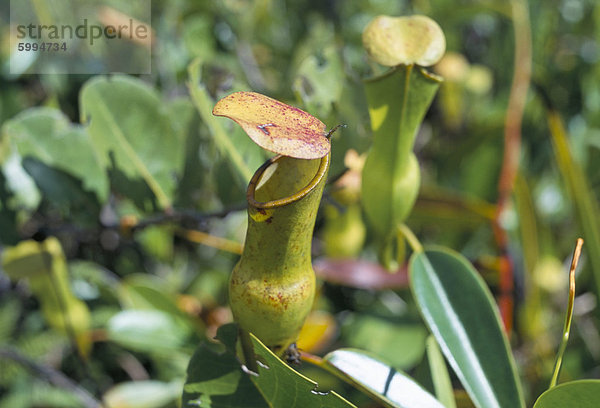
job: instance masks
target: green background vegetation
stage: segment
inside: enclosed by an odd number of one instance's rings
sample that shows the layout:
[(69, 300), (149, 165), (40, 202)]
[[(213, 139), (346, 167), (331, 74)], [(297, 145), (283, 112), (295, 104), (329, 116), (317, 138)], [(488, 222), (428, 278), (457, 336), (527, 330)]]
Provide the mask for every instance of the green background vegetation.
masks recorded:
[[(561, 335), (567, 299), (567, 270), (576, 237), (587, 239), (578, 273), (573, 328), (563, 362), (561, 381), (600, 377), (600, 342), (597, 300), (600, 284), (600, 196), (600, 9), (593, 0), (530, 1), (528, 26), (531, 32), (532, 76), (524, 110), (518, 172), (512, 196), (500, 220), (509, 237), (506, 258), (494, 237), (493, 230), (504, 147), (504, 133), (515, 55), (514, 16), (508, 1), (395, 0), (347, 1), (175, 1), (152, 3), (152, 26), (156, 33), (151, 76), (9, 75), (8, 2), (0, 4), (0, 246), (5, 250), (23, 241), (56, 237), (60, 245), (34, 250), (27, 265), (0, 270), (0, 408), (82, 406), (77, 394), (83, 390), (118, 407), (175, 407), (181, 394), (187, 363), (200, 342), (213, 340), (217, 327), (231, 320), (226, 297), (228, 276), (237, 260), (246, 225), (245, 190), (250, 175), (268, 156), (234, 124), (210, 114), (214, 101), (236, 90), (253, 90), (307, 110), (328, 125), (347, 124), (332, 136), (332, 166), (312, 246), (321, 288), (315, 305), (331, 328), (312, 351), (320, 355), (339, 347), (363, 348), (416, 378), (426, 389), (433, 390), (426, 353), (427, 331), (404, 278), (392, 279), (375, 266), (379, 251), (375, 232), (368, 226), (357, 204), (356, 190), (332, 182), (346, 171), (346, 152), (366, 153), (372, 142), (363, 79), (385, 70), (369, 61), (360, 42), (362, 30), (375, 15), (426, 14), (438, 22), (446, 35), (448, 60), (431, 70), (446, 77), (418, 134), (414, 150), (421, 167), (422, 186), (415, 207), (406, 222), (424, 244), (444, 245), (461, 253), (472, 262), (494, 294), (499, 295), (500, 263), (509, 258), (514, 270), (514, 326), (510, 340), (528, 407), (547, 388)], [(375, 406), (367, 396), (306, 362), (299, 370), (318, 382), (320, 391), (332, 389), (359, 406)], [(61, 374), (71, 379), (71, 386), (56, 386), (47, 380)], [(15, 362), (15, 353), (39, 365), (30, 371)], [(357, 284), (351, 275), (375, 273), (369, 284)], [(342, 257), (352, 259), (341, 266), (330, 261)], [(52, 297), (56, 290), (67, 293), (60, 302)], [(462, 388), (455, 374), (450, 378), (456, 389)], [(38, 268), (41, 258), (54, 261)]]

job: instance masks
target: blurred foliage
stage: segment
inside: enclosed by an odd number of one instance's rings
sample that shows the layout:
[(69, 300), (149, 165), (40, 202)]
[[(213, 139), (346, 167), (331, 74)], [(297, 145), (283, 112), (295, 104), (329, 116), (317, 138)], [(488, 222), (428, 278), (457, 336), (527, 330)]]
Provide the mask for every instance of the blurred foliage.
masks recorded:
[[(150, 76), (16, 75), (9, 74), (8, 2), (0, 3), (0, 241), (4, 262), (0, 275), (0, 349), (17, 350), (21, 355), (68, 377), (78, 388), (59, 387), (47, 377), (0, 354), (0, 407), (82, 407), (78, 392), (83, 390), (115, 407), (176, 407), (194, 347), (205, 341), (207, 355), (223, 351), (213, 339), (219, 326), (232, 321), (226, 298), (228, 277), (239, 255), (222, 250), (224, 241), (190, 238), (189, 229), (234, 243), (242, 242), (246, 225), (245, 180), (230, 158), (235, 153), (252, 172), (265, 157), (235, 125), (209, 114), (216, 100), (237, 90), (253, 90), (309, 111), (329, 127), (347, 124), (332, 136), (332, 169), (315, 232), (314, 256), (329, 265), (345, 265), (321, 279), (315, 309), (323, 315), (301, 343), (321, 354), (343, 347), (360, 347), (417, 379), (427, 393), (438, 393), (428, 374), (430, 365), (425, 348), (427, 330), (403, 277), (389, 284), (380, 270), (371, 274), (369, 285), (359, 284), (360, 265), (372, 269), (377, 256), (376, 232), (370, 229), (357, 203), (356, 166), (350, 163), (371, 147), (372, 136), (363, 79), (385, 71), (368, 60), (361, 43), (362, 30), (375, 15), (426, 14), (438, 22), (446, 35), (448, 55), (432, 70), (445, 78), (416, 138), (414, 150), (421, 169), (422, 184), (415, 208), (406, 221), (424, 244), (434, 243), (455, 249), (472, 262), (494, 294), (498, 294), (499, 253), (491, 226), (503, 153), (503, 128), (513, 71), (514, 42), (509, 4), (498, 0), (370, 0), (366, 1), (248, 0), (152, 2), (152, 26), (156, 33)], [(528, 407), (547, 387), (561, 334), (567, 295), (567, 262), (576, 238), (597, 225), (600, 191), (600, 8), (594, 0), (549, 0), (529, 2), (533, 57), (533, 85), (528, 95), (523, 124), (519, 174), (512, 201), (502, 220), (510, 238), (509, 253), (515, 272), (516, 326), (510, 338)], [(600, 377), (599, 295), (592, 267), (600, 253), (584, 245), (570, 342), (563, 360), (561, 381)], [(367, 394), (306, 363), (299, 370), (318, 383), (320, 391), (332, 389), (358, 406), (374, 406)], [(8, 261), (11, 251), (37, 243), (32, 257), (52, 258), (54, 264), (35, 270), (40, 278), (19, 279)], [(557, 118), (563, 118), (562, 148), (552, 147)], [(587, 383), (558, 389), (553, 394), (568, 394)], [(225, 149), (217, 134), (225, 135), (236, 152)], [(74, 306), (86, 316), (68, 323)], [(459, 379), (451, 372), (451, 382), (460, 397)], [(557, 406), (549, 394), (539, 406)], [(51, 286), (59, 287), (62, 295), (52, 296)], [(51, 249), (39, 249), (51, 242), (58, 244)], [(323, 330), (323, 319), (332, 330)]]

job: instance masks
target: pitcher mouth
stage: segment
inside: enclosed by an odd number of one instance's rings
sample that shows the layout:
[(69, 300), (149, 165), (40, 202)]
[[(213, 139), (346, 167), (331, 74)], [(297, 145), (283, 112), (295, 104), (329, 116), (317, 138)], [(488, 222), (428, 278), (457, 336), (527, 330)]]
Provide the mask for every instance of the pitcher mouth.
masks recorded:
[[(278, 155), (270, 158), (257, 169), (249, 183), (246, 196), (249, 205), (256, 208), (266, 209), (284, 206), (294, 202), (304, 197), (317, 187), (317, 186), (326, 175), (330, 162), (330, 154), (328, 154), (320, 159), (320, 163), (314, 177), (310, 180), (308, 184), (297, 192), (286, 197), (263, 202), (255, 200), (255, 192), (261, 178), (269, 167), (288, 156)], [(306, 160), (304, 159), (294, 159), (297, 160)]]

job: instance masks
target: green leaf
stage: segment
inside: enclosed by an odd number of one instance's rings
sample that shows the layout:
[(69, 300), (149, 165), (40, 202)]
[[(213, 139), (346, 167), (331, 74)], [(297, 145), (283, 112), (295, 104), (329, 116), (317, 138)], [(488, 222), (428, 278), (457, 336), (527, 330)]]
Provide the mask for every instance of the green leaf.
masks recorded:
[(307, 407), (320, 408), (353, 407), (353, 405), (333, 391), (325, 392), (317, 390), (318, 384), (294, 370), (281, 360), (269, 349), (262, 344), (255, 336), (251, 335), (256, 354), (260, 362), (258, 376), (252, 376), (251, 379), (268, 402), (271, 407), (296, 407), (300, 408)]
[(596, 286), (596, 296), (600, 295), (600, 208), (582, 168), (574, 158), (568, 140), (568, 136), (561, 119), (557, 112), (549, 109), (548, 114), (549, 127), (552, 137), (552, 144), (558, 166), (569, 196), (575, 206), (577, 219), (585, 240)]
[[(401, 323), (375, 316), (357, 315), (350, 315), (342, 329), (348, 347), (362, 349), (380, 357), (396, 368), (409, 369), (415, 366), (423, 357), (425, 350), (425, 341), (427, 334), (426, 328), (421, 324)], [(402, 354), (397, 352), (403, 350)]]
[(254, 173), (238, 150), (238, 146), (236, 142), (229, 133), (223, 127), (219, 119), (213, 116), (212, 111), (214, 102), (210, 96), (206, 88), (201, 81), (201, 71), (202, 63), (200, 59), (196, 59), (188, 66), (188, 73), (189, 79), (187, 85), (189, 91), (193, 102), (201, 118), (210, 130), (216, 144), (222, 155), (228, 158), (231, 167), (242, 181), (244, 185), (248, 183)]
[(344, 77), (343, 64), (336, 48), (330, 45), (323, 50), (321, 59), (314, 55), (310, 55), (302, 61), (298, 69), (293, 85), (293, 89), (300, 99), (305, 105), (309, 113), (324, 118), (328, 117), (332, 109), (334, 103), (338, 102), (341, 96), (344, 84)]
[(120, 344), (125, 347), (136, 351), (151, 352), (159, 354), (163, 354), (179, 350), (184, 344), (186, 339), (190, 334), (189, 328), (181, 324), (168, 313), (158, 310), (125, 310), (112, 317), (108, 323), (107, 328), (108, 339)]
[(368, 220), (382, 236), (389, 237), (409, 214), (417, 197), (420, 183), (420, 172), (417, 160), (412, 151), (414, 142), (418, 129), (431, 102), (439, 86), (440, 78), (431, 75), (423, 69), (410, 66), (400, 66), (385, 75), (366, 82), (365, 87), (374, 139), (372, 148), (366, 160), (362, 175), (362, 201)]
[(453, 388), (444, 358), (434, 337), (430, 335), (427, 339), (426, 344), (427, 355), (433, 384), (436, 394), (438, 398), (446, 408), (456, 408), (456, 403), (454, 397)]
[(84, 188), (95, 193), (99, 200), (104, 201), (108, 194), (108, 178), (96, 155), (89, 136), (82, 126), (73, 125), (63, 113), (55, 109), (42, 107), (28, 109), (5, 123), (2, 129), (2, 140), (3, 148), (16, 151), (22, 159), (30, 157), (38, 160), (46, 165), (66, 172), (82, 180)]
[(133, 274), (128, 276), (122, 281), (118, 291), (121, 304), (126, 305), (127, 309), (144, 310), (157, 310), (167, 313), (176, 324), (187, 327), (191, 332), (195, 326), (201, 326), (201, 324), (179, 309), (176, 303), (176, 295), (165, 289), (166, 282), (157, 277), (146, 274)]
[(162, 408), (167, 404), (174, 401), (178, 396), (180, 392), (182, 384), (179, 380), (168, 383), (157, 381), (149, 380), (147, 381), (127, 382), (118, 384), (107, 391), (103, 397), (103, 401), (107, 408)]
[(579, 380), (561, 384), (544, 392), (537, 400), (534, 405), (534, 408), (597, 408), (600, 400), (600, 380)]
[(73, 293), (70, 286), (66, 259), (59, 241), (52, 236), (41, 243), (31, 240), (21, 242), (17, 246), (5, 249), (2, 255), (2, 266), (7, 275), (14, 281), (24, 278), (28, 280), (31, 290), (40, 301), (43, 314), (49, 325), (67, 335), (77, 342), (81, 354), (86, 355), (91, 345), (88, 329), (90, 324), (90, 314), (87, 305), (76, 297)]
[(140, 80), (125, 76), (115, 76), (111, 77), (99, 76), (88, 81), (81, 90), (80, 97), (81, 122), (86, 124), (99, 159), (104, 167), (110, 167), (114, 159), (114, 166), (130, 179), (142, 179), (153, 192), (162, 208), (170, 207), (176, 185), (176, 178), (182, 171), (184, 153), (183, 149), (184, 143), (179, 138), (171, 123), (166, 105), (161, 101), (157, 93)]
[(514, 361), (493, 299), (483, 280), (469, 262), (459, 254), (446, 249), (435, 249), (413, 254), (409, 264), (411, 289), (423, 316), (439, 344), (443, 353), (476, 405), (481, 408), (506, 408), (525, 407)]
[(217, 338), (230, 346), (220, 353), (211, 349), (207, 344), (200, 345), (189, 362), (187, 379), (184, 389), (182, 407), (223, 408), (254, 408), (273, 407), (302, 408), (309, 407), (313, 408), (326, 407), (330, 408), (343, 407), (347, 408), (354, 406), (332, 391), (325, 393), (316, 390), (317, 384), (298, 373), (277, 357), (256, 338), (252, 335), (252, 341), (259, 364), (259, 374), (250, 373), (240, 365), (232, 350), (237, 336), (237, 330), (233, 330), (233, 324), (220, 327)]
[(378, 402), (386, 407), (411, 408), (443, 408), (443, 405), (405, 373), (397, 370), (385, 363), (363, 351), (352, 349), (338, 349), (326, 355), (320, 366), (330, 371), (347, 382), (354, 385)]
[(6, 245), (16, 245), (20, 239), (17, 229), (17, 212), (14, 206), (9, 204), (11, 200), (11, 195), (7, 188), (6, 178), (2, 172), (0, 172), (0, 243)]
[(200, 407), (205, 408), (264, 408), (269, 406), (251, 381), (249, 375), (244, 372), (234, 354), (227, 351), (220, 353), (210, 349), (206, 344), (202, 344), (196, 350), (189, 363), (187, 371), (187, 379), (183, 389), (182, 408)]
[(48, 212), (58, 209), (63, 216), (80, 225), (92, 228), (96, 226), (101, 207), (93, 193), (85, 191), (82, 187), (81, 181), (70, 174), (58, 169), (49, 166), (38, 160), (29, 157), (24, 159), (21, 164), (26, 171), (32, 178), (43, 196), (43, 202), (48, 206), (40, 208), (49, 208)]

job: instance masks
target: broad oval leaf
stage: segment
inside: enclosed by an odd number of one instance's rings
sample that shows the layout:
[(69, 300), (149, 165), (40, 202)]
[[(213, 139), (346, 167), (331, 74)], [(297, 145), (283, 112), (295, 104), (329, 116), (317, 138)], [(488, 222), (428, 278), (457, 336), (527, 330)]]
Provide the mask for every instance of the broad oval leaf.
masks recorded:
[(109, 321), (107, 327), (108, 338), (113, 341), (133, 350), (137, 351), (159, 353), (168, 353), (179, 350), (183, 346), (186, 339), (190, 334), (190, 328), (182, 324), (170, 314), (159, 310), (124, 310), (113, 316)]
[(316, 159), (326, 156), (330, 150), (330, 142), (326, 136), (325, 125), (319, 120), (306, 112), (255, 92), (236, 92), (219, 100), (213, 110), (213, 115), (228, 117), (240, 125), (252, 140), (265, 149), (283, 155), (303, 159)]
[(428, 17), (420, 15), (397, 17), (381, 15), (372, 20), (362, 33), (363, 45), (371, 57), (380, 64), (387, 66), (396, 66), (402, 64), (406, 65), (415, 64), (423, 66), (431, 66), (440, 60), (445, 52), (446, 42), (442, 29), (435, 21)]
[(442, 351), (477, 407), (484, 408), (506, 408), (525, 407), (514, 361), (493, 299), (483, 280), (466, 259), (459, 254), (446, 249), (434, 249), (413, 254), (409, 266), (410, 283), (413, 294), (424, 318), (439, 344)]
[[(184, 160), (184, 144), (172, 125), (167, 107), (161, 100), (156, 92), (139, 79), (126, 76), (115, 76), (111, 77), (99, 76), (91, 79), (83, 87), (80, 93), (80, 102), (81, 122), (88, 125), (87, 130), (91, 138), (98, 157), (104, 168), (113, 166), (130, 179), (144, 181), (154, 194), (161, 208), (170, 208), (176, 186), (176, 177), (181, 173)], [(130, 195), (132, 191), (122, 191)]]
[(72, 336), (75, 341), (81, 354), (86, 356), (90, 350), (91, 342), (89, 329), (90, 323), (90, 312), (86, 304), (75, 296), (71, 288), (66, 259), (61, 245), (57, 238), (51, 236), (41, 243), (33, 240), (23, 241), (11, 248), (6, 248), (2, 254), (2, 268), (12, 280), (27, 279), (31, 290), (40, 302), (43, 315), (50, 326), (68, 336)]
[(440, 402), (405, 373), (397, 370), (383, 362), (362, 351), (354, 349), (338, 349), (324, 356), (322, 366), (343, 379), (352, 383), (386, 407), (409, 408), (445, 408)]
[(108, 390), (103, 397), (103, 401), (107, 408), (161, 408), (173, 401), (178, 397), (182, 386), (181, 381), (175, 381), (168, 383), (151, 380), (145, 381), (125, 382), (116, 385)]
[(597, 408), (600, 402), (600, 380), (579, 380), (561, 384), (546, 391), (537, 399), (534, 408)]
[(10, 146), (9, 150), (16, 151), (21, 158), (32, 157), (47, 165), (66, 172), (82, 180), (84, 187), (89, 190), (94, 192), (101, 201), (105, 200), (108, 195), (108, 178), (97, 157), (89, 136), (83, 127), (71, 124), (69, 120), (61, 111), (51, 108), (42, 107), (28, 109), (5, 123), (2, 129), (2, 145)]

